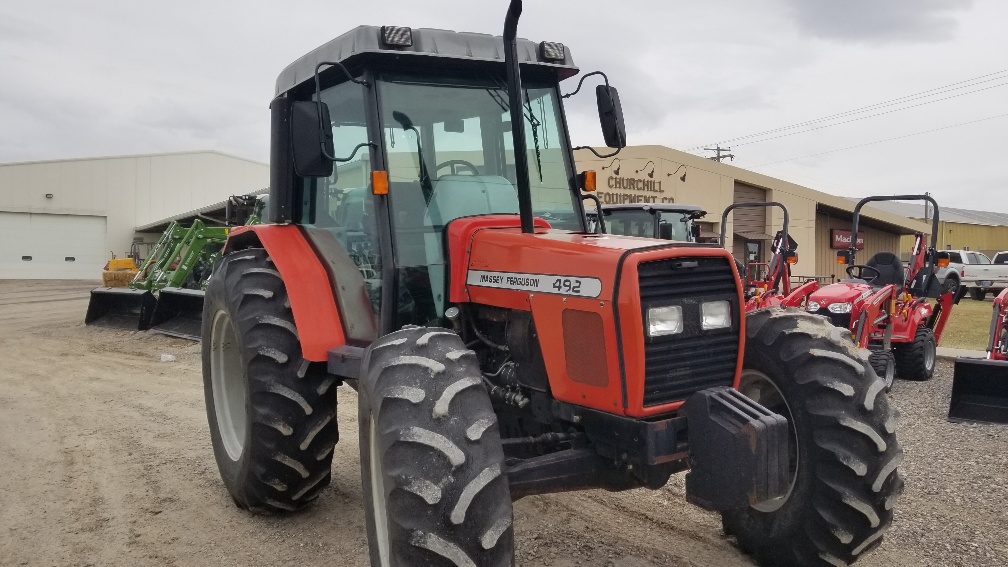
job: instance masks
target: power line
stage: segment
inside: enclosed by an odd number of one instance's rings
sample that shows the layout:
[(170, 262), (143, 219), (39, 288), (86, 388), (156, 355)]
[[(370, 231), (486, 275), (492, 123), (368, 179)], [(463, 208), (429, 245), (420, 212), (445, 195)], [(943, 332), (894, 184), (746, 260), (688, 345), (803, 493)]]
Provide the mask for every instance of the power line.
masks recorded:
[(772, 137), (734, 144), (736, 146), (756, 144), (786, 137), (805, 133), (845, 124), (893, 113), (918, 107), (933, 103), (947, 100), (1007, 85), (1008, 83), (1002, 83), (995, 85), (946, 97), (931, 100), (908, 106), (898, 108), (877, 113), (814, 127), (794, 132), (787, 133)]
[(923, 91), (858, 108), (818, 118), (755, 133), (690, 148), (688, 151), (700, 150), (705, 146), (729, 143), (775, 133), (848, 116), (894, 105), (921, 99), (990, 82), (1003, 79), (1008, 69), (1004, 69), (995, 72)]
[(793, 161), (795, 160), (823, 155), (877, 144), (945, 130), (977, 123), (1008, 116), (1008, 114), (1001, 114), (975, 120), (927, 130), (875, 141), (837, 149), (770, 162), (760, 164), (750, 167), (760, 167)]

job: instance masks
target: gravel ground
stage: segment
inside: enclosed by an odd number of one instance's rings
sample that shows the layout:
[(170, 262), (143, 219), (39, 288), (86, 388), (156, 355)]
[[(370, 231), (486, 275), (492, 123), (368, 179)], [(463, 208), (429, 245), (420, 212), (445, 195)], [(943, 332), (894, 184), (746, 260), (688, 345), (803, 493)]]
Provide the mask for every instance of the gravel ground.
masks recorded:
[[(367, 562), (359, 477), (355, 394), (348, 388), (339, 389), (341, 440), (335, 452), (333, 484), (309, 510), (289, 517), (254, 517), (235, 508), (221, 485), (211, 451), (205, 416), (198, 345), (152, 334), (88, 328), (82, 324), (90, 284), (78, 282), (0, 282), (0, 565), (185, 565), (332, 564), (363, 567)], [(902, 414), (898, 433), (905, 452), (906, 491), (897, 506), (895, 524), (879, 548), (857, 564), (868, 566), (1008, 566), (1008, 426), (950, 424), (946, 419), (952, 364), (943, 361), (930, 383), (897, 382), (891, 395)], [(739, 566), (752, 564), (720, 530), (719, 517), (685, 504), (681, 475), (662, 490), (615, 493), (592, 491), (525, 498), (515, 505), (519, 565), (644, 567), (663, 566)], [(161, 354), (173, 354), (175, 361), (161, 362)]]

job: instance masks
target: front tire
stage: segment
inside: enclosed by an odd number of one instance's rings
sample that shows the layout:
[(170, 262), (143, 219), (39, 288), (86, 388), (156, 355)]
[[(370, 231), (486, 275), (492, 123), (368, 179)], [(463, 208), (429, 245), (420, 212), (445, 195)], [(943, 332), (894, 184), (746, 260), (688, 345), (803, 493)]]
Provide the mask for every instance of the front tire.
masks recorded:
[(928, 327), (918, 327), (913, 342), (906, 344), (897, 344), (894, 350), (896, 366), (896, 375), (902, 379), (914, 381), (927, 381), (933, 377), (936, 359), (936, 340), (933, 332)]
[(869, 358), (869, 362), (877, 375), (884, 383), (886, 392), (890, 391), (894, 382), (895, 376), (895, 359), (893, 354), (890, 350), (872, 351)]
[(303, 358), (284, 282), (264, 249), (248, 249), (224, 256), (209, 279), (204, 301), (202, 353), (205, 399), (214, 454), (224, 484), (237, 505), (250, 511), (267, 513), (294, 511), (312, 502), (329, 483), (333, 450), (337, 440), (335, 379), (327, 374), (324, 367)]
[(877, 546), (892, 522), (894, 505), (904, 485), (896, 469), (903, 457), (894, 433), (894, 417), (882, 384), (864, 356), (850, 341), (846, 331), (832, 326), (825, 318), (790, 309), (771, 308), (747, 314), (743, 378), (739, 390), (788, 418), (791, 434), (792, 485), (785, 497), (747, 508), (725, 512), (722, 516), (725, 532), (736, 537), (740, 546), (762, 563), (783, 566), (839, 565), (852, 563), (864, 553)]
[(458, 335), (444, 329), (408, 327), (378, 339), (366, 350), (359, 387), (359, 418), (362, 482), (372, 566), (501, 567), (514, 566), (513, 512), (497, 421), (473, 351), (466, 349)]

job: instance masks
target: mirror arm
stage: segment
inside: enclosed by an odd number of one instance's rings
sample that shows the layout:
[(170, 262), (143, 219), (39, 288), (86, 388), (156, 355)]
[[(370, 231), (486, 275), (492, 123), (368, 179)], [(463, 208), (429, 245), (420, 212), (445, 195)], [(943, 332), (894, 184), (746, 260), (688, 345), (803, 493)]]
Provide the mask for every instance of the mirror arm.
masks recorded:
[[(361, 143), (354, 147), (352, 152), (349, 157), (343, 158), (338, 158), (332, 157), (326, 154), (326, 157), (332, 161), (342, 163), (348, 162), (352, 160), (355, 156), (358, 151), (363, 147), (372, 147), (377, 149), (377, 144), (373, 142), (367, 142), (365, 143)], [(323, 153), (325, 153), (324, 148), (323, 149)]]
[(572, 92), (567, 94), (562, 95), (562, 99), (565, 99), (575, 95), (579, 92), (585, 80), (589, 77), (595, 75), (599, 75), (603, 77), (607, 90), (609, 89), (609, 83), (607, 75), (601, 71), (593, 71), (582, 76), (580, 79), (576, 89)]
[(614, 152), (607, 154), (600, 154), (593, 148), (589, 146), (579, 146), (572, 148), (572, 151), (581, 150), (587, 150), (594, 154), (597, 157), (601, 159), (606, 159), (615, 156), (620, 153), (622, 148), (617, 148)]
[[(366, 80), (355, 79), (346, 68), (345, 66), (338, 62), (324, 61), (318, 63), (315, 68), (314, 79), (316, 90), (316, 101), (317, 113), (319, 117), (319, 131), (325, 131), (326, 126), (323, 121), (320, 81), (320, 69), (324, 66), (336, 67), (342, 71), (349, 81), (364, 86), (368, 88), (369, 84)], [(351, 160), (362, 145), (377, 147), (374, 143), (359, 144), (348, 158), (343, 159), (337, 158), (326, 151), (325, 144), (320, 141), (322, 155), (331, 161), (338, 162), (346, 162)]]

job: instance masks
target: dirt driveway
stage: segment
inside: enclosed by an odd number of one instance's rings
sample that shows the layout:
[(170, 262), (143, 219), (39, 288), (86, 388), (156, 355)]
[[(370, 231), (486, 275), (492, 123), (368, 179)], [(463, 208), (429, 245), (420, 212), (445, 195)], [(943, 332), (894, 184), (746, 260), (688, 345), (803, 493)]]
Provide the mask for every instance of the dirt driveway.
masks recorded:
[[(0, 565), (367, 565), (358, 461), (355, 393), (345, 386), (339, 390), (341, 440), (335, 453), (333, 483), (308, 511), (287, 517), (254, 517), (236, 508), (220, 483), (208, 438), (198, 344), (143, 332), (122, 332), (83, 327), (90, 285), (85, 282), (0, 282)], [(927, 384), (898, 383), (893, 395), (903, 414), (900, 437), (906, 452), (907, 491), (898, 506), (895, 526), (880, 548), (857, 565), (1008, 565), (1008, 427), (951, 425), (944, 421), (951, 371), (947, 365)], [(676, 477), (664, 490), (611, 493), (595, 491), (527, 498), (516, 503), (516, 535), (520, 565), (648, 567), (690, 565), (732, 566), (752, 564), (720, 531), (720, 519), (684, 503), (682, 477)], [(162, 363), (161, 354), (171, 354), (176, 360)]]

